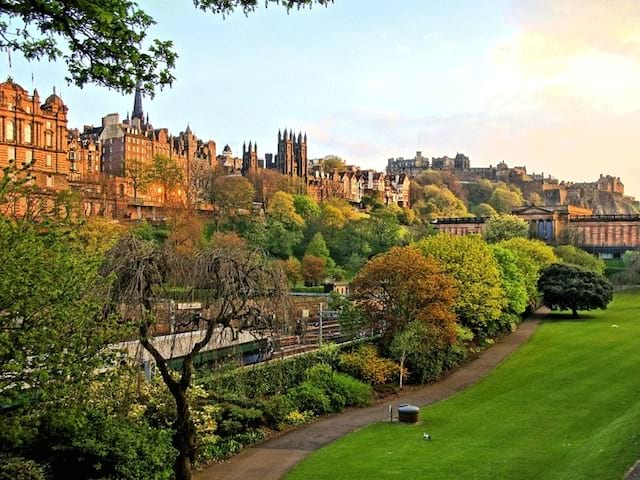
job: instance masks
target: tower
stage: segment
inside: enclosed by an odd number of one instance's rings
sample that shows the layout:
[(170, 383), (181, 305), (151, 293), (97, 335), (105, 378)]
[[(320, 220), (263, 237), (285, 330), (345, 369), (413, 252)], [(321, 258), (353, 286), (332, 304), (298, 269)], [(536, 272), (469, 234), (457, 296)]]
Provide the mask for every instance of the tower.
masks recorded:
[(139, 119), (141, 124), (144, 122), (144, 115), (142, 105), (142, 88), (141, 90), (142, 85), (139, 80), (136, 85), (133, 110), (132, 119)]
[(248, 150), (245, 142), (243, 145), (243, 154), (242, 171), (242, 175), (245, 176), (250, 173), (255, 173), (258, 167), (257, 154), (257, 143), (253, 145), (250, 140)]

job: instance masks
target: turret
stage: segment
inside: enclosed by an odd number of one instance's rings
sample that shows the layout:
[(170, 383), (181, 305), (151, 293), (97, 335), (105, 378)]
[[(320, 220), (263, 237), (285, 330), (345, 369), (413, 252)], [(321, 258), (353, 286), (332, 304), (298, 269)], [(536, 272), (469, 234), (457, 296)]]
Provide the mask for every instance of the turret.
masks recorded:
[(133, 110), (132, 119), (138, 118), (142, 123), (144, 120), (144, 115), (142, 105), (142, 84), (139, 80), (136, 85), (134, 101), (134, 106)]

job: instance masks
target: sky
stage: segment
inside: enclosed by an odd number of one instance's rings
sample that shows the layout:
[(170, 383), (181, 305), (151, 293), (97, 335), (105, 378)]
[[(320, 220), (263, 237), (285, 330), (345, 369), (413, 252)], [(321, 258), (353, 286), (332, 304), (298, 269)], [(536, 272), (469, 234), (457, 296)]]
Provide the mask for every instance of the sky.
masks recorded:
[[(593, 181), (602, 173), (622, 177), (627, 193), (640, 198), (640, 1), (631, 0), (492, 0), (429, 2), (422, 0), (335, 0), (334, 5), (287, 13), (283, 8), (262, 8), (247, 16), (238, 11), (225, 19), (194, 9), (191, 0), (139, 0), (140, 5), (158, 21), (149, 32), (150, 38), (172, 39), (178, 54), (174, 85), (143, 101), (154, 127), (167, 127), (175, 134), (189, 126), (199, 138), (215, 140), (220, 151), (226, 143), (237, 153), (244, 141), (258, 141), (259, 156), (275, 151), (278, 128), (308, 132), (310, 159), (334, 153), (361, 167), (383, 169), (389, 157), (412, 158), (417, 150), (430, 157), (466, 153), (475, 167), (504, 162), (569, 181)], [(124, 117), (133, 107), (133, 96), (91, 86), (80, 89), (66, 84), (64, 63), (28, 63), (14, 53), (10, 67), (5, 53), (0, 59), (0, 67), (28, 90), (36, 86), (43, 97), (55, 87), (69, 107), (69, 126), (98, 125), (102, 116), (115, 111)]]

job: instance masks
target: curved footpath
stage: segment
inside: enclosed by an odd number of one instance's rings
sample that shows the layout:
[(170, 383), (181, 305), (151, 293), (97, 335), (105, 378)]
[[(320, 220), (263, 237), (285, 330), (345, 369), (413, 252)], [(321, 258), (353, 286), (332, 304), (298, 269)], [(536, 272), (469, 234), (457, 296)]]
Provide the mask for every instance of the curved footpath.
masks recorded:
[(465, 365), (437, 383), (425, 386), (394, 397), (370, 407), (350, 410), (317, 421), (245, 450), (223, 463), (217, 464), (195, 475), (195, 480), (244, 480), (248, 479), (275, 480), (281, 479), (290, 469), (314, 451), (357, 429), (388, 419), (388, 404), (408, 403), (423, 406), (437, 402), (465, 389), (485, 375), (501, 362), (529, 338), (541, 321), (548, 313), (548, 309), (542, 308), (522, 322), (517, 330), (480, 354), (478, 358)]

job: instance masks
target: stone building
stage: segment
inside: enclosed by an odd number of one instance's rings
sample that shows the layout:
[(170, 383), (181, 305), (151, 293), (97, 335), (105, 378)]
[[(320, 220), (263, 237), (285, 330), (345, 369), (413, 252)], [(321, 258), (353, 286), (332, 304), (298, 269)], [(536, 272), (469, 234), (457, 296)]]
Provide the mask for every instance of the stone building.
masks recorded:
[(67, 188), (67, 180), (70, 170), (69, 160), (67, 154), (68, 147), (67, 128), (67, 107), (59, 96), (53, 93), (42, 103), (37, 90), (31, 94), (9, 77), (6, 81), (0, 84), (0, 169), (12, 163), (19, 168), (30, 166), (33, 185), (45, 190), (55, 191)]
[(415, 157), (412, 159), (405, 159), (402, 157), (388, 159), (386, 171), (387, 175), (405, 174), (414, 177), (418, 175), (429, 168), (430, 163), (428, 157), (424, 157), (421, 151), (417, 151)]
[(286, 128), (283, 135), (280, 130), (278, 133), (277, 154), (274, 161), (270, 162), (265, 162), (265, 168), (272, 168), (277, 170), (285, 176), (294, 177), (298, 177), (306, 181), (308, 177), (307, 135), (300, 133), (296, 136), (292, 131), (287, 132)]

